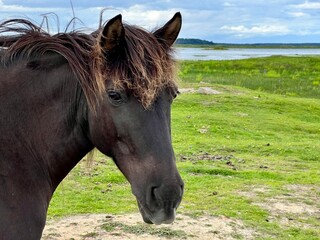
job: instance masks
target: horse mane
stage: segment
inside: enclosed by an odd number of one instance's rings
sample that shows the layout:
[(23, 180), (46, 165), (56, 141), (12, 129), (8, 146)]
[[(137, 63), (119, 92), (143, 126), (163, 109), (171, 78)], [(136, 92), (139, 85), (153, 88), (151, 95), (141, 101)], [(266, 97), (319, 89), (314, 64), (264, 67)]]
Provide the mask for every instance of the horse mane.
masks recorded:
[(51, 35), (40, 27), (25, 19), (13, 19), (0, 23), (0, 46), (6, 49), (1, 57), (1, 63), (7, 63), (12, 62), (18, 58), (29, 59), (43, 55), (49, 52), (54, 52), (64, 57), (68, 63), (72, 71), (77, 78), (87, 100), (89, 106), (92, 110), (98, 104), (105, 92), (105, 81), (113, 81), (114, 89), (128, 89), (136, 96), (145, 108), (149, 107), (157, 96), (161, 89), (168, 87), (172, 89), (176, 89), (175, 78), (175, 62), (171, 55), (171, 49), (159, 42), (153, 34), (135, 26), (124, 24), (125, 32), (125, 39), (120, 51), (116, 55), (112, 56), (104, 52), (99, 40), (102, 33), (102, 28), (90, 34), (83, 33), (76, 31)]
[(0, 35), (0, 46), (6, 48), (1, 60), (5, 63), (12, 62), (18, 58), (31, 59), (35, 57), (39, 57), (50, 52), (54, 52), (64, 57), (67, 61), (72, 71), (77, 78), (82, 88), (90, 107), (94, 109), (99, 100), (100, 99), (105, 88), (104, 80), (99, 75), (101, 67), (98, 52), (95, 48), (95, 38), (91, 35), (78, 32), (62, 33), (51, 35), (30, 21), (22, 19), (11, 19), (0, 24), (0, 33), (7, 35)]

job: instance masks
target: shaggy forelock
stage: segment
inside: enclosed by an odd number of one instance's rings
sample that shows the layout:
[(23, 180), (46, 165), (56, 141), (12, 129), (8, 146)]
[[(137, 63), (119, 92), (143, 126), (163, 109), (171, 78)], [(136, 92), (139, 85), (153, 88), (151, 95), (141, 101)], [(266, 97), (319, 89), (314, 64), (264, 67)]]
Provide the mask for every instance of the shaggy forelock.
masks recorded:
[(162, 89), (167, 88), (176, 88), (175, 78), (176, 74), (176, 64), (172, 56), (172, 49), (160, 43), (153, 34), (134, 26), (124, 25), (125, 33), (125, 41), (116, 54), (110, 55), (106, 54), (106, 68), (105, 75), (107, 79), (113, 81), (114, 88), (119, 89), (128, 89), (132, 91), (135, 96), (139, 99), (145, 108), (147, 108), (151, 105)]

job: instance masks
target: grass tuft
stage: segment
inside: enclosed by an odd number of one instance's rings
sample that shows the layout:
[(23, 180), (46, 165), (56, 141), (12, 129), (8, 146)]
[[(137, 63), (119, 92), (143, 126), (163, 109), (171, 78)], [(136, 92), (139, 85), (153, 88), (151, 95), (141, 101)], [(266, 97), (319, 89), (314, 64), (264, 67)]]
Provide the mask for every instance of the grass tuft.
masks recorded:
[(116, 231), (121, 231), (132, 234), (138, 235), (142, 235), (146, 234), (155, 236), (159, 237), (172, 238), (186, 239), (188, 235), (183, 231), (179, 230), (173, 230), (169, 228), (165, 227), (160, 228), (148, 225), (143, 224), (131, 225), (127, 225), (122, 223), (114, 222), (107, 222), (102, 225), (103, 229), (109, 232)]

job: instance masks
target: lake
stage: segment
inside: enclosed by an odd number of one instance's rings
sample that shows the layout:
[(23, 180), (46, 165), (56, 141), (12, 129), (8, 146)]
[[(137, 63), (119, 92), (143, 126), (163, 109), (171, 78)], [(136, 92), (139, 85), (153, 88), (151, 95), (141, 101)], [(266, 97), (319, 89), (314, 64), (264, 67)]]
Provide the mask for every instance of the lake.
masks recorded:
[(218, 50), (199, 48), (176, 48), (176, 55), (177, 59), (182, 60), (226, 60), (243, 59), (250, 58), (265, 57), (275, 55), (291, 56), (314, 55), (320, 55), (320, 49), (302, 49), (304, 48), (298, 49), (278, 49), (256, 48), (231, 48), (227, 50)]

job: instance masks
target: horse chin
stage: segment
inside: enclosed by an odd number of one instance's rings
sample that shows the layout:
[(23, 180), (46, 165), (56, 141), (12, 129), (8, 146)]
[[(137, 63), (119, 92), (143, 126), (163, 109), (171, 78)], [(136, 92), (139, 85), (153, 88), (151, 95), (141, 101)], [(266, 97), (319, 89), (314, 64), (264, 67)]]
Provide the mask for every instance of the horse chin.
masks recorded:
[(150, 224), (160, 225), (161, 224), (170, 224), (174, 222), (176, 215), (176, 208), (171, 209), (169, 212), (168, 212), (163, 209), (161, 209), (151, 214), (146, 212), (139, 202), (138, 203), (140, 212), (145, 223)]

